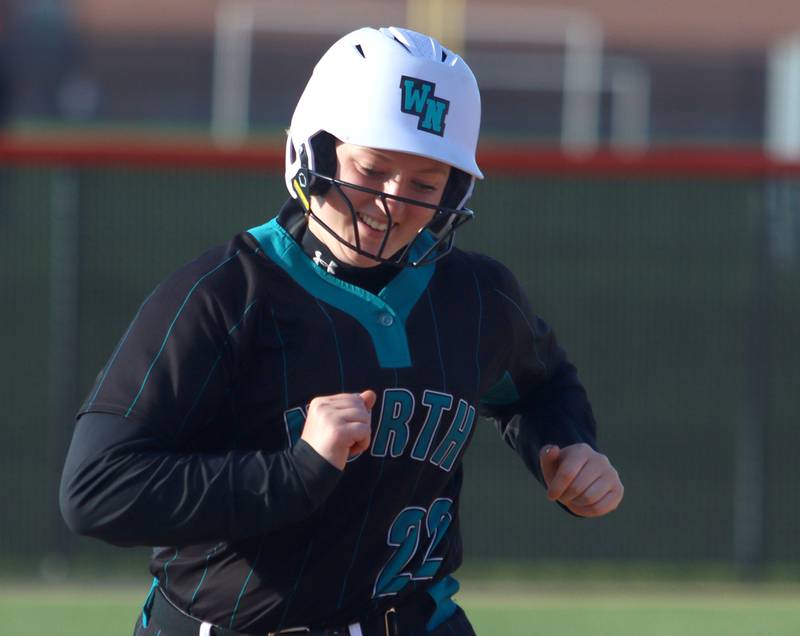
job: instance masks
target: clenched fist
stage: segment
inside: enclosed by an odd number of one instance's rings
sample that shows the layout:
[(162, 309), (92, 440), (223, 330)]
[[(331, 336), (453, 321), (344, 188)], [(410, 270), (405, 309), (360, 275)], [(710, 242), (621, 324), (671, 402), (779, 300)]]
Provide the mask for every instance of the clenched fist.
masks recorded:
[(616, 509), (623, 498), (624, 489), (617, 472), (606, 456), (599, 453), (586, 444), (581, 443), (560, 448), (551, 444), (542, 448), (539, 455), (541, 471), (548, 489), (547, 496), (552, 501), (558, 501), (575, 514), (586, 517), (602, 516)]
[(370, 389), (359, 393), (346, 393), (317, 397), (310, 402), (306, 419), (301, 437), (331, 464), (340, 470), (344, 470), (348, 458), (359, 454), (369, 448), (371, 437), (371, 410), (377, 399), (376, 393)]

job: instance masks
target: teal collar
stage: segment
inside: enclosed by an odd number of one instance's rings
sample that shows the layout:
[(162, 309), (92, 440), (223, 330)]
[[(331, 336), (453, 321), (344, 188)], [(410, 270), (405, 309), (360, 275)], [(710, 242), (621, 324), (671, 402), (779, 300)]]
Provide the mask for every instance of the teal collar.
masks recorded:
[[(399, 273), (376, 295), (339, 279), (314, 264), (283, 226), (275, 219), (248, 231), (257, 240), (266, 256), (288, 273), (309, 294), (351, 316), (361, 324), (370, 335), (381, 368), (399, 368), (412, 366), (405, 327), (408, 316), (427, 286), (435, 270), (435, 263), (414, 268), (406, 267)], [(413, 248), (415, 257), (424, 253), (433, 244), (433, 237), (417, 241)]]

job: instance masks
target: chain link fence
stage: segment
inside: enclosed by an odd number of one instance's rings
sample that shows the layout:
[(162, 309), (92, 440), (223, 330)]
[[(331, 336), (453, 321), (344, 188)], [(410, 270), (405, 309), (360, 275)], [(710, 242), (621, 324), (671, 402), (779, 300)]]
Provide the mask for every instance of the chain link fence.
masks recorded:
[[(552, 560), (676, 563), (741, 564), (750, 569), (800, 563), (797, 450), (800, 446), (800, 368), (796, 362), (800, 347), (800, 180), (784, 179), (618, 175), (489, 174), (472, 201), (478, 219), (458, 232), (457, 245), (498, 257), (516, 272), (538, 313), (552, 324), (589, 390), (599, 425), (601, 448), (611, 456), (626, 485), (626, 500), (615, 514), (599, 520), (577, 520), (546, 501), (542, 490), (488, 422), (481, 422), (466, 458), (465, 490), (461, 510), (467, 560), (531, 563)], [(125, 551), (69, 535), (57, 508), (57, 486), (75, 411), (143, 298), (170, 271), (212, 246), (275, 215), (286, 196), (282, 174), (274, 170), (181, 169), (176, 167), (45, 167), (0, 165), (0, 327), (4, 353), (0, 366), (4, 425), (0, 431), (0, 564), (23, 571), (141, 558), (138, 550)]]

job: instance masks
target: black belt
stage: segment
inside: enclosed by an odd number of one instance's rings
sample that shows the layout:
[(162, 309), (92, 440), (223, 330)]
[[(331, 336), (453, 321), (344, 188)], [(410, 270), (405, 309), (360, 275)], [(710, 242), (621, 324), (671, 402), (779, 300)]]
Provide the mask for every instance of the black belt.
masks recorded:
[[(339, 627), (314, 628), (304, 627), (293, 627), (274, 632), (268, 632), (266, 636), (359, 636), (407, 636), (426, 633), (425, 624), (430, 615), (432, 601), (425, 592), (420, 592), (408, 599), (398, 608), (390, 608), (384, 612), (372, 616), (361, 622)], [(144, 609), (144, 615), (162, 631), (162, 636), (264, 636), (263, 632), (251, 635), (204, 622), (187, 614), (174, 605), (157, 586)]]

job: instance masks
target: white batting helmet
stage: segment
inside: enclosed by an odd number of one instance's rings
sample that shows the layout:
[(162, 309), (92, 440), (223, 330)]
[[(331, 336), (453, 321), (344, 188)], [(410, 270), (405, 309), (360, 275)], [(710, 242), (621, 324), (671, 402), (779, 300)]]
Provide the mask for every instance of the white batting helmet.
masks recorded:
[[(308, 192), (314, 194), (314, 173), (335, 176), (335, 157), (325, 145), (315, 143), (323, 131), (342, 141), (356, 145), (417, 155), (439, 161), (454, 168), (442, 201), (442, 208), (461, 211), (471, 195), (476, 178), (483, 178), (475, 157), (481, 114), (480, 94), (474, 75), (464, 60), (431, 37), (406, 29), (391, 27), (377, 29), (366, 27), (347, 34), (332, 45), (317, 63), (295, 109), (287, 139), (285, 181), (291, 197), (305, 199)], [(451, 238), (452, 230), (462, 221), (452, 216), (431, 228), (437, 239)], [(325, 192), (327, 184), (317, 183), (316, 193)]]

